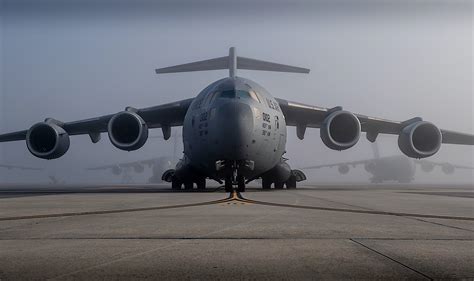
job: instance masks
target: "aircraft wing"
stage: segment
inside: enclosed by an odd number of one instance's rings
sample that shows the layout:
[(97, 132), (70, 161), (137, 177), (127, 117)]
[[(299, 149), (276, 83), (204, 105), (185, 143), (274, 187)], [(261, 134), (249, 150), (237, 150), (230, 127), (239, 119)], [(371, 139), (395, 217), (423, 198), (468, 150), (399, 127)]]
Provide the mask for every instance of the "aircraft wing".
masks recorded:
[[(181, 126), (183, 123), (185, 115), (193, 99), (191, 98), (175, 102), (136, 110), (138, 115), (146, 122), (149, 128), (159, 128), (163, 126)], [(74, 135), (89, 134), (94, 143), (99, 140), (93, 136), (99, 133), (106, 132), (109, 120), (115, 115), (113, 114), (87, 119), (65, 123), (61, 123), (61, 127), (70, 135)], [(25, 140), (28, 130), (19, 131), (0, 135), (0, 142), (7, 142), (12, 141)]]
[(341, 165), (352, 166), (354, 167), (360, 164), (365, 164), (374, 161), (374, 159), (368, 159), (366, 160), (362, 160), (346, 162), (333, 163), (329, 164), (316, 165), (314, 166), (300, 167), (300, 169), (305, 170), (314, 169), (318, 169), (328, 167), (343, 166)]
[(43, 170), (40, 168), (30, 167), (15, 165), (4, 164), (0, 164), (1, 169), (2, 168), (11, 169), (30, 170), (38, 170), (36, 171)]
[[(285, 117), (287, 126), (303, 126), (311, 128), (320, 128), (321, 125), (328, 113), (332, 109), (309, 105), (276, 98), (277, 101)], [(361, 125), (361, 131), (368, 133), (367, 138), (373, 142), (378, 134), (393, 134), (398, 135), (405, 125), (405, 122), (395, 121), (362, 115), (360, 114), (355, 114), (359, 120)], [(442, 143), (453, 144), (474, 145), (474, 135), (450, 131), (441, 129), (442, 139)]]

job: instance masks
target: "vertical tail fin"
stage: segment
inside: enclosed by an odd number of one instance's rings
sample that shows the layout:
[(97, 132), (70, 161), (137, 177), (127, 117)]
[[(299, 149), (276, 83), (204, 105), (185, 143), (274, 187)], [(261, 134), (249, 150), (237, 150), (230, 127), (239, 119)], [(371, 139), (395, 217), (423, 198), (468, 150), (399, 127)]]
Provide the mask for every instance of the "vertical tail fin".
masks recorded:
[(235, 47), (230, 47), (228, 56), (205, 60), (183, 64), (163, 68), (155, 69), (156, 74), (171, 73), (201, 71), (214, 70), (229, 69), (229, 77), (235, 77), (237, 69), (268, 71), (282, 72), (301, 73), (309, 73), (309, 69), (293, 66), (281, 64), (237, 56)]

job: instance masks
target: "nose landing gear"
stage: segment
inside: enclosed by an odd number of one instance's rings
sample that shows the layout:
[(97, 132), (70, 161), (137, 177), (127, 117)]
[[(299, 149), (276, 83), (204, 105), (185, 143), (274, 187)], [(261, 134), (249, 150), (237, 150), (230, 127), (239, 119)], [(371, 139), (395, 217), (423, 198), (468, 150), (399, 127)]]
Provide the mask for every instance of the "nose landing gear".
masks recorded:
[(237, 184), (237, 191), (240, 192), (245, 192), (246, 185), (245, 182), (245, 178), (239, 171), (239, 165), (235, 162), (234, 162), (231, 167), (232, 171), (230, 175), (226, 176), (225, 181), (225, 191), (227, 192), (231, 192), (234, 190), (233, 186)]

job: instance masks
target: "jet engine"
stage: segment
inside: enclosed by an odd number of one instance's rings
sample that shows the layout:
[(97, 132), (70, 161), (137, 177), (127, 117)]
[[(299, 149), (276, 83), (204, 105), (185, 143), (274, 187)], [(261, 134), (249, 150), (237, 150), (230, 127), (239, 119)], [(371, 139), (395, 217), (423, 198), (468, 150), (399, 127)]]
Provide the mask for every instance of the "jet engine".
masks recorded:
[(27, 147), (30, 152), (35, 156), (39, 158), (46, 159), (55, 159), (60, 157), (64, 155), (68, 150), (70, 145), (70, 141), (69, 136), (65, 130), (61, 127), (53, 123), (49, 122), (41, 122), (34, 125), (27, 131), (26, 140)]
[(345, 150), (355, 145), (358, 141), (360, 137), (361, 127), (359, 119), (351, 112), (339, 110), (334, 112), (330, 114), (326, 117), (321, 125), (320, 132), (320, 136), (324, 144), (331, 149), (336, 150)]
[(454, 170), (454, 166), (450, 164), (446, 163), (447, 164), (443, 164), (441, 168), (442, 168), (442, 171), (446, 174), (453, 174), (455, 169)]
[(407, 156), (413, 158), (423, 158), (431, 156), (435, 154), (440, 148), (442, 140), (442, 136), (440, 130), (436, 126), (429, 122), (423, 121), (419, 121), (407, 126), (402, 129), (399, 135), (398, 140), (398, 144), (401, 151)]
[(148, 136), (148, 127), (146, 123), (137, 113), (128, 111), (124, 111), (114, 115), (110, 120), (108, 124), (108, 132), (109, 138), (113, 145), (118, 148), (122, 150), (131, 151), (136, 150), (140, 148), (144, 145), (147, 140)]
[(339, 173), (342, 174), (347, 174), (349, 171), (349, 166), (347, 165), (340, 165), (338, 168)]

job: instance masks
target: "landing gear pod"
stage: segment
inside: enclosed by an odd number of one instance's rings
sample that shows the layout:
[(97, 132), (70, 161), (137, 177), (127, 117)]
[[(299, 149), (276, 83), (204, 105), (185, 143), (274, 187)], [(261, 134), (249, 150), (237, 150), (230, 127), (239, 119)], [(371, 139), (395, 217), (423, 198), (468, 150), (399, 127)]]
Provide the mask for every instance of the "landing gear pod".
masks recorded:
[(70, 141), (69, 136), (63, 128), (56, 124), (49, 122), (41, 122), (34, 125), (27, 131), (26, 140), (27, 147), (30, 152), (35, 156), (39, 158), (46, 159), (56, 159), (64, 155), (68, 150), (70, 145)]
[(108, 132), (109, 138), (113, 145), (118, 148), (122, 150), (131, 151), (136, 150), (140, 148), (144, 145), (147, 140), (148, 136), (148, 127), (146, 123), (137, 113), (129, 111), (124, 111), (114, 115), (110, 120), (108, 124)]
[(413, 158), (425, 158), (433, 155), (439, 151), (442, 141), (442, 136), (440, 130), (433, 124), (429, 122), (423, 121), (418, 121), (403, 128), (400, 133), (398, 139), (398, 144), (401, 151), (407, 156)]
[(352, 113), (347, 111), (339, 110), (330, 114), (326, 117), (321, 125), (320, 132), (320, 136), (324, 144), (329, 148), (335, 150), (345, 150), (355, 145), (358, 141), (360, 137), (361, 127), (359, 119)]

